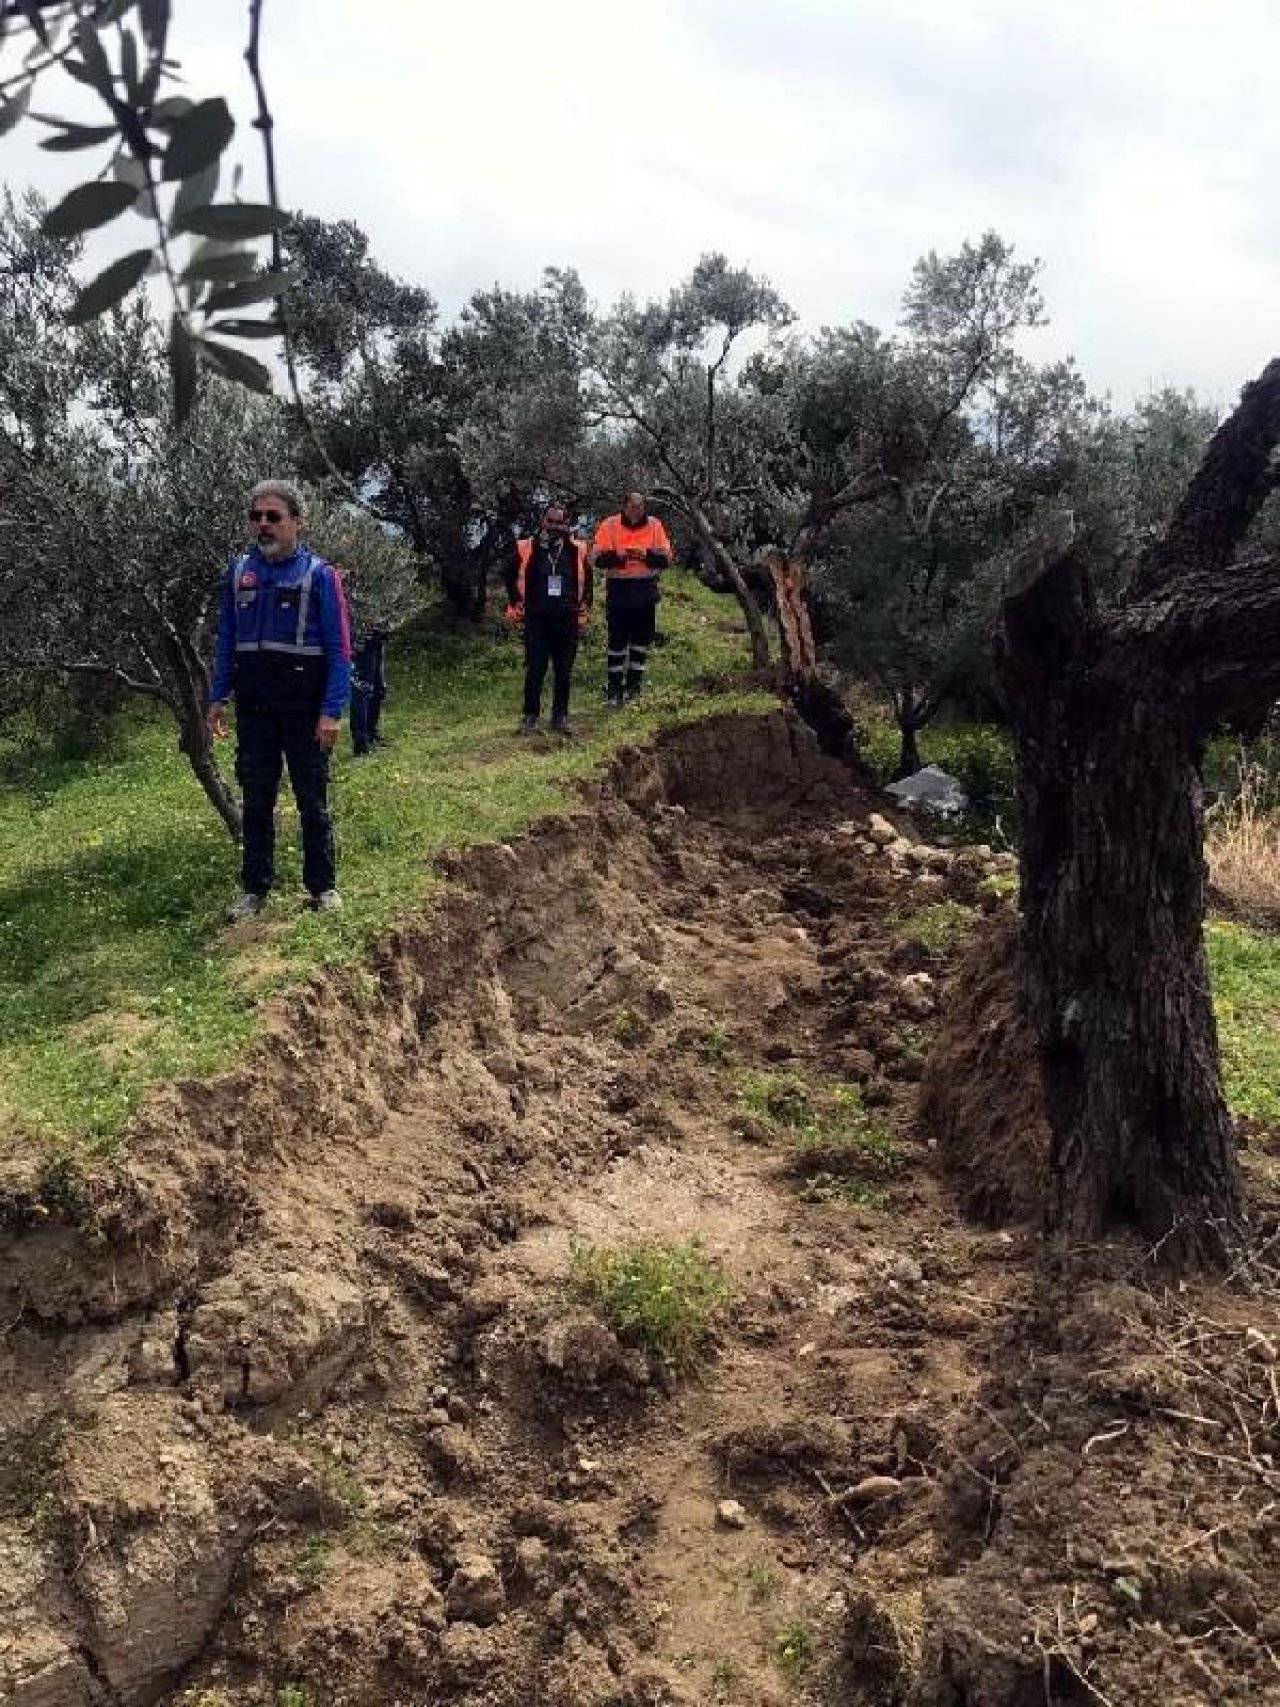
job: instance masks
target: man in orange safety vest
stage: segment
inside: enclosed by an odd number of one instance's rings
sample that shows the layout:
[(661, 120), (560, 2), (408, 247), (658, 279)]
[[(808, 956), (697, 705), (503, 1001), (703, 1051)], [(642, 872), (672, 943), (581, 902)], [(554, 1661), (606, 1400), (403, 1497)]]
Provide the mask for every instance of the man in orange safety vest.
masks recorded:
[(671, 562), (671, 543), (661, 520), (649, 514), (645, 496), (637, 490), (627, 493), (621, 511), (601, 522), (594, 538), (593, 563), (606, 572), (607, 650), (607, 700), (616, 707), (637, 696), (644, 686), (648, 653), (655, 636), (660, 574)]
[(574, 733), (568, 717), (572, 674), (580, 635), (589, 621), (593, 592), (586, 543), (571, 537), (567, 511), (561, 503), (553, 502), (544, 507), (537, 533), (517, 540), (507, 576), (507, 621), (523, 629), (526, 661), (523, 710), (519, 733), (532, 734), (539, 728), (543, 687), (549, 664), (554, 674), (550, 725), (552, 732), (569, 739)]

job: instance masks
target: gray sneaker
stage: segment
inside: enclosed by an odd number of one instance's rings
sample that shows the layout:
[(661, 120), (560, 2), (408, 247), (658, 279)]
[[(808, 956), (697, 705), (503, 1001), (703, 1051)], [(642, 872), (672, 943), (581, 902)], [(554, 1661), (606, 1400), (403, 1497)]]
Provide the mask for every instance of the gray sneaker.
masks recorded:
[(225, 910), (224, 918), (227, 923), (232, 924), (243, 922), (261, 913), (267, 905), (267, 895), (250, 892), (245, 892)]
[(333, 888), (317, 895), (312, 896), (310, 900), (310, 906), (313, 911), (320, 912), (333, 912), (341, 910), (343, 905), (340, 893)]
[(518, 735), (525, 736), (536, 733), (539, 726), (539, 719), (535, 716), (526, 715), (521, 718), (517, 731)]
[(550, 727), (552, 733), (566, 740), (571, 740), (576, 738), (577, 731), (567, 718), (552, 719)]

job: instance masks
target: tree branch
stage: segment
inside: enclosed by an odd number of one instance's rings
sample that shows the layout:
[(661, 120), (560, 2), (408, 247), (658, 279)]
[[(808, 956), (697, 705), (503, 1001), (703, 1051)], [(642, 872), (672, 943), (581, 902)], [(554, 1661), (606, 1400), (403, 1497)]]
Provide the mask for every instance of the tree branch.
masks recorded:
[(116, 680), (131, 692), (156, 700), (166, 705), (176, 715), (177, 708), (174, 700), (164, 685), (143, 681), (130, 675), (120, 667), (82, 661), (74, 662), (55, 660), (23, 660), (23, 667), (54, 674), (83, 674)]
[(1107, 627), (1119, 643), (1153, 651), (1170, 682), (1182, 684), (1193, 694), (1205, 732), (1223, 722), (1250, 724), (1263, 719), (1280, 695), (1280, 557), (1270, 555), (1235, 564), (1227, 576), (1214, 569), (1181, 574), (1168, 594), (1125, 606)]
[[(257, 100), (257, 114), (252, 122), (261, 135), (269, 204), (281, 213), (274, 142), (274, 118), (268, 103), (261, 65), (260, 42), (262, 17), (265, 0), (249, 0), (249, 37), (244, 56)], [(276, 299), (277, 316), (281, 331), (281, 342), (292, 399), (301, 424), (323, 464), (353, 502), (368, 513), (374, 513), (364, 496), (337, 465), (320, 436), (302, 395), (292, 334), (284, 294)], [(277, 228), (271, 234), (272, 254), (270, 272), (278, 274), (284, 270), (281, 234)]]
[(1280, 358), (1275, 358), (1243, 391), (1239, 404), (1216, 432), (1164, 535), (1145, 552), (1127, 591), (1132, 600), (1144, 600), (1166, 584), (1187, 575), (1225, 569), (1276, 481), (1271, 459), (1280, 438)]
[(1006, 694), (1028, 704), (1039, 703), (1047, 680), (1064, 672), (1095, 641), (1099, 628), (1095, 597), (1083, 557), (1074, 547), (1074, 521), (1069, 512), (1056, 512), (1047, 517), (1041, 533), (1015, 558), (1008, 577), (994, 636), (996, 674)]

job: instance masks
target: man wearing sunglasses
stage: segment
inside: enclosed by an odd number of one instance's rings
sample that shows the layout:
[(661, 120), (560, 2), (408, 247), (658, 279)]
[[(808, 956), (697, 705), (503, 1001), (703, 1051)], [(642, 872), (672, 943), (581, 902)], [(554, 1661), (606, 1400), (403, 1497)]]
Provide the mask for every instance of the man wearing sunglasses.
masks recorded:
[(262, 481), (250, 495), (249, 520), (254, 546), (232, 565), (224, 581), (208, 716), (210, 729), (217, 739), (227, 735), (226, 705), (233, 693), (236, 701), (236, 772), (243, 795), (242, 895), (227, 911), (228, 922), (239, 922), (263, 911), (274, 882), (274, 813), (283, 769), (286, 765), (301, 821), (304, 883), (315, 911), (332, 911), (342, 906), (336, 885), (334, 834), (328, 804), (329, 763), (350, 689), (351, 654), (347, 606), (339, 572), (302, 543), (303, 500), (291, 481)]

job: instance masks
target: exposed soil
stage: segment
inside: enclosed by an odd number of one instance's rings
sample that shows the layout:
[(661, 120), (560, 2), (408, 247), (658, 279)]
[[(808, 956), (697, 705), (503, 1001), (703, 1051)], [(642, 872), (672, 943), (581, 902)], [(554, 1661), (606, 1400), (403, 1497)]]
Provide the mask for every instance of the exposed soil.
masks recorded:
[[(386, 944), (371, 976), (325, 982), (270, 1011), (260, 1049), (235, 1075), (157, 1095), (117, 1172), (85, 1183), (8, 1167), (0, 1207), (0, 1700), (7, 1707), (427, 1707), (660, 1707), (660, 1703), (1165, 1707), (1280, 1700), (1280, 1312), (1263, 1268), (1227, 1284), (1166, 1292), (1140, 1251), (1108, 1250), (1069, 1270), (1045, 1263), (1029, 1228), (967, 1222), (936, 1142), (942, 1127), (967, 1198), (991, 1216), (1032, 1213), (1034, 1186), (974, 1192), (975, 1174), (1005, 1167), (944, 1095), (950, 1073), (994, 1131), (1035, 1099), (1011, 1069), (994, 1112), (975, 1097), (954, 1033), (923, 1122), (915, 1106), (946, 964), (903, 927), (942, 896), (968, 904), (983, 934), (999, 926), (981, 855), (911, 857), (868, 836), (870, 803), (790, 719), (718, 719), (623, 756), (583, 810), (454, 861), (446, 904)], [(730, 1278), (733, 1296), (713, 1350), (681, 1378), (616, 1336), (570, 1287), (572, 1246), (697, 1237)], [(797, 1143), (760, 1091), (819, 1099), (855, 1084), (880, 1140), (878, 1168), (849, 1180), (833, 1145)], [(1261, 1244), (1277, 1235), (1272, 1136), (1252, 1136)]]

